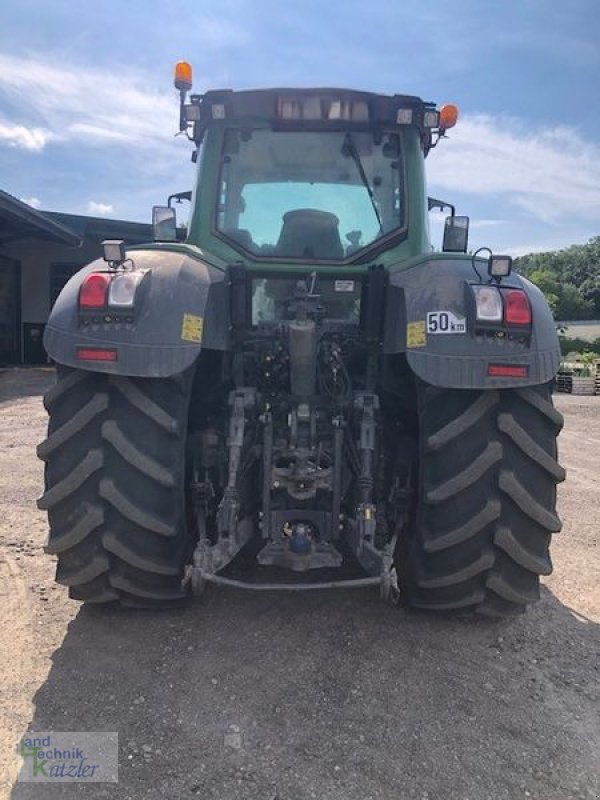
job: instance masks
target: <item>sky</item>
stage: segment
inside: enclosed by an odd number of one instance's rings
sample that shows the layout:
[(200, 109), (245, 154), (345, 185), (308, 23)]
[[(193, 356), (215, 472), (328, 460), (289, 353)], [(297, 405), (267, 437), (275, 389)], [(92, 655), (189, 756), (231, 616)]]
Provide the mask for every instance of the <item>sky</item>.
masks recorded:
[[(461, 108), (458, 124), (427, 158), (429, 194), (454, 203), (458, 212), (471, 217), (470, 247), (486, 246), (511, 255), (556, 249), (600, 235), (600, 4), (593, 0), (386, 0), (379, 3), (353, 0), (298, 0), (293, 4), (268, 0), (94, 0), (2, 0), (0, 7), (0, 188), (40, 209), (149, 222), (152, 205), (165, 203), (168, 194), (191, 188), (194, 178), (190, 143), (176, 133), (178, 126), (178, 95), (172, 85), (173, 63), (184, 58), (194, 66), (194, 91), (289, 86), (335, 86), (389, 93), (415, 94), (438, 103), (453, 102)], [(443, 214), (432, 212), (433, 241), (441, 237)]]

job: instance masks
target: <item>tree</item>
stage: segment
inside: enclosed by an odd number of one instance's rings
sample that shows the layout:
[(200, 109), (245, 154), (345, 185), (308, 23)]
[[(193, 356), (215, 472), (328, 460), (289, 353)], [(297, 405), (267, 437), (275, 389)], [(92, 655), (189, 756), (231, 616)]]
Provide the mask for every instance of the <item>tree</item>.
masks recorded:
[(591, 303), (594, 309), (593, 313), (595, 318), (600, 318), (600, 277), (595, 278), (589, 278), (582, 283), (581, 287), (581, 291), (585, 300)]
[(600, 318), (600, 236), (596, 236), (583, 245), (573, 245), (563, 250), (524, 255), (515, 260), (515, 269), (536, 284), (544, 294), (556, 318), (576, 320)]

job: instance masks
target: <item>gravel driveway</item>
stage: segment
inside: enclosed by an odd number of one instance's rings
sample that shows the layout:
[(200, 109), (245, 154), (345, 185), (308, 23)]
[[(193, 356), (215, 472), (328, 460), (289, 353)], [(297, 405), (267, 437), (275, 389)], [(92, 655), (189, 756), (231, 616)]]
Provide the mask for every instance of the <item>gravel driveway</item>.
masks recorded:
[[(50, 369), (0, 372), (0, 593), (0, 715), (3, 800), (70, 798), (245, 800), (404, 800), (474, 800), (600, 798), (600, 397), (555, 396), (567, 423), (558, 445), (569, 478), (560, 488), (559, 508), (565, 526), (552, 545), (555, 573), (545, 580), (541, 602), (513, 622), (451, 619), (384, 606), (371, 590), (285, 596), (214, 589), (202, 605), (161, 613), (84, 609), (53, 583), (53, 559), (42, 553), (47, 521), (34, 503), (42, 488), (43, 464), (35, 458), (35, 446), (44, 436), (46, 421), (40, 394), (54, 379)], [(17, 769), (14, 747), (20, 735), (26, 730), (119, 731), (119, 784), (13, 784)]]

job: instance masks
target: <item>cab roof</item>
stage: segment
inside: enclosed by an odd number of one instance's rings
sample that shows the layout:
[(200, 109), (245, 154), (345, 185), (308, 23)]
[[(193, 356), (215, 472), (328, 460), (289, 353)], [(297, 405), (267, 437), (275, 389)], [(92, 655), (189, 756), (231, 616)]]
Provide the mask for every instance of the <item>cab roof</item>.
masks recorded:
[(185, 108), (186, 120), (194, 125), (194, 138), (199, 141), (208, 127), (225, 123), (235, 124), (247, 121), (265, 121), (280, 129), (334, 130), (338, 128), (353, 128), (366, 129), (413, 125), (427, 133), (439, 123), (439, 116), (434, 103), (425, 101), (416, 96), (396, 94), (388, 95), (356, 90), (333, 88), (271, 88), (239, 91), (228, 90), (211, 90), (201, 95), (193, 94)]

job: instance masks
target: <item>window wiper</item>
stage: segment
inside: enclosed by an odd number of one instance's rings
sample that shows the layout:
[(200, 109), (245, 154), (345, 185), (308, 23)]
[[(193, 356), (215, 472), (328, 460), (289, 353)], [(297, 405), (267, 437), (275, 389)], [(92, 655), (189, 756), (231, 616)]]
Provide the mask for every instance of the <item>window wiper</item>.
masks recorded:
[(352, 158), (356, 166), (362, 182), (367, 191), (372, 207), (377, 219), (381, 235), (385, 235), (380, 214), (378, 210), (372, 189), (370, 185), (357, 149), (351, 134), (347, 133), (342, 148), (342, 155), (348, 155)]

